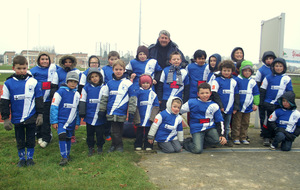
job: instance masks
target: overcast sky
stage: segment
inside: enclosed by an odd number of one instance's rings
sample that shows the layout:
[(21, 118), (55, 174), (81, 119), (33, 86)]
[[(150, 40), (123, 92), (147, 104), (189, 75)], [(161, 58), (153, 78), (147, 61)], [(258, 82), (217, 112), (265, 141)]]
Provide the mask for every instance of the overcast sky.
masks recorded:
[[(285, 12), (285, 31), (284, 48), (300, 49), (300, 13), (298, 0), (253, 0), (249, 1), (231, 0), (183, 0), (142, 0), (142, 25), (141, 40), (144, 44), (149, 45), (156, 42), (160, 30), (165, 29), (171, 33), (171, 40), (177, 43), (184, 54), (191, 57), (198, 48), (206, 51), (208, 56), (214, 53), (219, 53), (223, 56), (230, 56), (232, 49), (237, 46), (243, 47), (245, 54), (245, 58), (254, 62), (258, 62), (259, 56), (261, 21), (273, 18)], [(0, 14), (1, 21), (0, 44), (0, 55), (7, 51), (15, 51), (19, 53), (24, 50), (40, 46), (54, 46), (57, 53), (63, 54), (77, 52), (87, 53), (91, 55), (96, 53), (96, 42), (111, 43), (111, 50), (116, 50), (124, 53), (129, 49), (135, 56), (138, 45), (139, 23), (139, 12), (140, 0), (97, 0), (73, 1), (57, 0), (47, 1), (41, 0), (37, 1), (31, 0), (21, 1), (9, 0), (2, 4)]]

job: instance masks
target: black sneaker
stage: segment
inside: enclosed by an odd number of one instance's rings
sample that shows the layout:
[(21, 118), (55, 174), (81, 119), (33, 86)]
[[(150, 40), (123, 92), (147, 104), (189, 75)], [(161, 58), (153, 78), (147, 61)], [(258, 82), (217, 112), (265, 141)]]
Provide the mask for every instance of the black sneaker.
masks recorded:
[(88, 157), (91, 157), (94, 153), (94, 148), (89, 148)]
[(115, 149), (115, 150), (119, 152), (123, 152), (124, 151), (123, 147), (119, 147)]
[(33, 159), (28, 159), (26, 162), (27, 167), (28, 166), (32, 166), (35, 165), (35, 161), (34, 163)]
[(19, 167), (25, 167), (26, 165), (26, 160), (20, 160), (17, 165)]
[(97, 149), (97, 153), (100, 154), (103, 152), (103, 151), (102, 147), (98, 147)]
[(111, 146), (109, 150), (108, 149), (108, 153), (114, 152), (116, 150), (115, 146)]
[(66, 158), (62, 158), (59, 164), (60, 166), (64, 166), (68, 164), (68, 159)]

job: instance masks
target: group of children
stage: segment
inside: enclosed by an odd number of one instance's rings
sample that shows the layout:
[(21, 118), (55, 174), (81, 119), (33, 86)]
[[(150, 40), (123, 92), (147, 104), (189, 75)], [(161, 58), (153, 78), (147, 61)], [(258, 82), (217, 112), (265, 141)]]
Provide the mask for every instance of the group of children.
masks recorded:
[[(261, 135), (264, 139), (264, 145), (274, 149), (281, 143), (281, 150), (290, 150), (294, 140), (300, 133), (300, 112), (296, 111), (295, 97), (291, 83), (291, 79), (286, 74), (286, 64), (284, 59), (276, 57), (273, 52), (266, 52), (262, 59), (264, 65), (257, 72), (255, 80), (251, 77), (253, 73), (253, 65), (250, 61), (244, 60), (244, 51), (239, 46), (232, 51), (232, 60), (225, 60), (221, 62), (221, 56), (217, 54), (210, 55), (207, 65), (206, 60), (207, 56), (204, 50), (196, 50), (192, 62), (185, 68), (181, 67), (182, 58), (180, 52), (173, 52), (169, 59), (169, 66), (162, 69), (155, 59), (150, 59), (148, 48), (144, 46), (138, 46), (136, 58), (126, 65), (117, 52), (113, 51), (109, 53), (108, 60), (109, 64), (100, 69), (100, 60), (95, 56), (90, 56), (89, 61), (89, 68), (82, 74), (76, 67), (76, 58), (70, 55), (66, 55), (60, 58), (59, 63), (60, 67), (52, 64), (48, 53), (41, 52), (37, 60), (38, 66), (33, 68), (27, 73), (28, 62), (24, 56), (16, 56), (13, 61), (14, 74), (5, 81), (1, 98), (1, 112), (5, 129), (10, 130), (14, 123), (19, 159), (18, 167), (34, 165), (33, 156), (36, 136), (40, 146), (45, 148), (52, 138), (50, 125), (57, 130), (60, 150), (62, 158), (59, 164), (63, 166), (69, 163), (72, 138), (75, 142), (75, 130), (80, 126), (80, 118), (85, 118), (87, 135), (88, 156), (94, 155), (95, 137), (96, 133), (97, 154), (102, 154), (105, 138), (112, 141), (108, 152), (118, 151), (123, 152), (122, 134), (125, 121), (132, 122), (136, 128), (136, 140), (134, 144), (135, 150), (152, 150), (154, 139), (162, 151), (167, 153), (180, 152), (182, 147), (193, 153), (201, 153), (206, 146), (241, 144), (249, 145), (248, 130), (251, 112), (256, 110), (259, 105), (261, 125)], [(187, 113), (191, 137), (184, 140), (181, 114)], [(9, 118), (11, 108), (11, 121)]]

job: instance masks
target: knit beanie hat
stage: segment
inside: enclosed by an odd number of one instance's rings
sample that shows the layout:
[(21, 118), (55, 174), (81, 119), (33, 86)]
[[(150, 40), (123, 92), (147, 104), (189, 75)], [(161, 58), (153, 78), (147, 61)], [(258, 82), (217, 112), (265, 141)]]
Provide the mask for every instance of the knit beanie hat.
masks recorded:
[(70, 71), (71, 72), (68, 72), (66, 77), (66, 81), (67, 83), (70, 79), (71, 80), (79, 82), (79, 74), (78, 73), (74, 71)]
[(152, 87), (153, 81), (151, 76), (147, 74), (144, 74), (140, 76), (139, 81), (139, 86), (141, 87), (143, 83), (147, 82), (148, 83), (150, 84), (150, 89)]
[(139, 46), (137, 50), (136, 60), (137, 58), (138, 60), (138, 54), (141, 52), (145, 53), (148, 59), (149, 55), (149, 51), (147, 47), (145, 46)]

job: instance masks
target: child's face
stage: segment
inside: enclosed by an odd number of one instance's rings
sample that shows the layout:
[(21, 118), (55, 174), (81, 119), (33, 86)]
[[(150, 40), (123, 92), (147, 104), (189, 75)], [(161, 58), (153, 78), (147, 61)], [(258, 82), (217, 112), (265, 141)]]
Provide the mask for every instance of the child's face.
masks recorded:
[(209, 63), (212, 68), (215, 68), (216, 64), (216, 58), (215, 57), (211, 57), (210, 60), (210, 62)]
[(178, 113), (179, 115), (180, 108), (181, 106), (182, 105), (176, 102), (173, 102), (171, 106), (172, 113), (177, 115)]
[(93, 68), (98, 68), (99, 64), (98, 66), (98, 59), (94, 57), (90, 59), (90, 67)]
[(208, 89), (200, 88), (198, 92), (197, 93), (198, 97), (204, 102), (207, 102), (209, 99), (211, 95), (211, 93), (210, 89)]
[(271, 65), (272, 61), (273, 62), (274, 59), (271, 55), (269, 58), (268, 56), (265, 60), (266, 65)]
[(175, 66), (180, 66), (181, 62), (182, 62), (181, 57), (180, 55), (173, 55), (171, 59), (170, 58), (170, 63)]
[(119, 59), (118, 58), (117, 56), (111, 56), (108, 60), (109, 65), (112, 66), (115, 61)]
[(150, 83), (146, 82), (145, 82), (141, 84), (143, 89), (147, 90), (148, 89), (150, 88)]
[(284, 69), (284, 68), (283, 64), (278, 62), (279, 63), (275, 63), (274, 68), (275, 72), (278, 73), (282, 73)]
[(140, 52), (138, 55), (138, 59), (141, 61), (146, 61), (147, 60), (147, 56), (144, 52)]
[(27, 67), (29, 66), (25, 65), (16, 64), (14, 67), (11, 68), (15, 71), (16, 75), (26, 75), (27, 71)]
[(66, 59), (64, 63), (65, 67), (71, 67), (72, 65), (72, 60), (70, 59)]
[(290, 103), (288, 102), (289, 101), (284, 98), (282, 98), (282, 104), (285, 109), (290, 109), (291, 107)]
[(195, 60), (198, 65), (204, 65), (205, 63), (205, 58), (203, 54), (201, 58), (197, 57), (196, 60)]
[(120, 65), (115, 65), (115, 68), (114, 66), (113, 71), (115, 75), (117, 78), (121, 78), (123, 75), (125, 71), (125, 69)]
[(242, 73), (245, 78), (249, 78), (252, 74), (251, 70), (248, 68), (249, 69), (244, 69), (242, 72)]
[(39, 63), (41, 67), (49, 67), (49, 57), (46, 55), (42, 55), (40, 58)]
[(238, 50), (234, 52), (234, 58), (238, 61), (242, 60), (243, 58), (243, 53), (239, 48)]
[(73, 80), (68, 80), (67, 82), (67, 86), (71, 89), (75, 89), (77, 86), (78, 82)]
[(230, 77), (232, 73), (232, 69), (230, 68), (223, 67), (221, 72), (223, 77), (228, 78)]
[(99, 74), (95, 73), (92, 73), (90, 77), (91, 82), (95, 84), (98, 84), (100, 80)]

